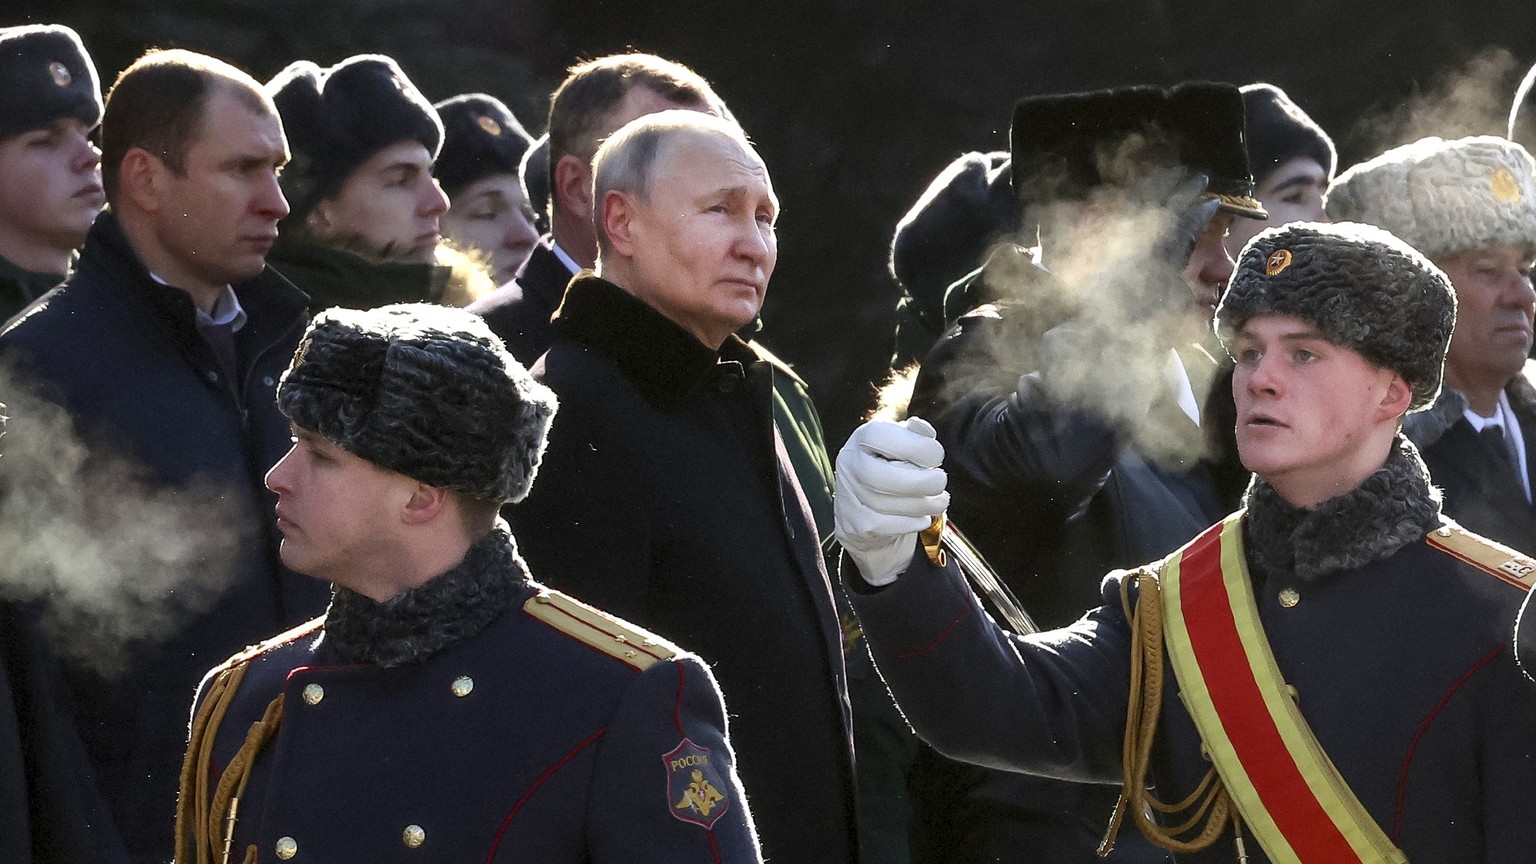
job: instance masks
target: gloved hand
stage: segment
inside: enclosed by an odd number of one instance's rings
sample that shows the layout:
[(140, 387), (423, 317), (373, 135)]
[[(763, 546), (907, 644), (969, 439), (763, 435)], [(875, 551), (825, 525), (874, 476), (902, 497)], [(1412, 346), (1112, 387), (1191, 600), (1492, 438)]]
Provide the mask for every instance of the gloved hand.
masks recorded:
[(945, 453), (931, 424), (914, 416), (898, 423), (871, 420), (855, 430), (836, 458), (834, 509), (834, 534), (869, 584), (877, 586), (890, 584), (905, 570), (915, 551), (917, 535), (948, 507), (947, 476), (940, 466)]

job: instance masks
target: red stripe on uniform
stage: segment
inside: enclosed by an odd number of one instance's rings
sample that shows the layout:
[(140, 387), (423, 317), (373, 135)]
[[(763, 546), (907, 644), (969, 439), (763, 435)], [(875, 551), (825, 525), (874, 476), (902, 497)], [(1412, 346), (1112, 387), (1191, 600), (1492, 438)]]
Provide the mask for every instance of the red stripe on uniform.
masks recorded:
[(1313, 793), (1292, 757), (1264, 701), (1238, 631), (1221, 570), (1220, 530), (1212, 530), (1195, 541), (1183, 556), (1180, 566), (1181, 609), (1196, 658), (1220, 720), (1266, 811), (1303, 862), (1358, 862), (1358, 856)]

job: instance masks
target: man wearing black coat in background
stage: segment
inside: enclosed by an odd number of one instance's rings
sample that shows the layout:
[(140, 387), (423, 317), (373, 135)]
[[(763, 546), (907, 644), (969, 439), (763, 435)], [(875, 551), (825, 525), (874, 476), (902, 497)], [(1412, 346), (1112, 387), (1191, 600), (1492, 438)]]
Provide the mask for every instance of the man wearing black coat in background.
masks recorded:
[(597, 271), (574, 280), (555, 319), (555, 341), (532, 371), (561, 398), (536, 489), (510, 515), (529, 565), (559, 588), (693, 649), (713, 665), (730, 711), (740, 774), (754, 801), (765, 860), (838, 863), (855, 861), (850, 720), (838, 614), (814, 523), (773, 418), (774, 366), (758, 358), (734, 333), (758, 313), (778, 255), (773, 227), (779, 208), (765, 167), (736, 124), (697, 112), (673, 111), (644, 116), (611, 137), (597, 153), (594, 190), (600, 213)]
[[(107, 572), (64, 574), (123, 596), (119, 624), (135, 627), (157, 620), (161, 630), (124, 635), (120, 654), (72, 657), (68, 670), (80, 733), (126, 847), (137, 862), (162, 862), (171, 847), (175, 791), (185, 736), (187, 694), (213, 662), (260, 638), (314, 616), (324, 607), (324, 587), (281, 567), (269, 495), (261, 478), (287, 448), (289, 430), (275, 403), (275, 387), (306, 321), (304, 295), (264, 265), (280, 219), (289, 211), (275, 176), (289, 155), (277, 112), (256, 81), (223, 61), (183, 50), (148, 53), (122, 73), (108, 98), (102, 126), (104, 184), (110, 207), (93, 224), (75, 274), (0, 334), (0, 355), (17, 366), (17, 383), (66, 412), (73, 428), (56, 432), (41, 428), (45, 412), (17, 410), (11, 424), (18, 441), (79, 435), (88, 457), (75, 485), (82, 486), (84, 531), (139, 538), (105, 561)], [(174, 530), (134, 524), (138, 512), (124, 501), (126, 477), (139, 479), (159, 501), (187, 502), (173, 517)], [(149, 591), (179, 564), (191, 580)], [(180, 561), (186, 543), (206, 552)], [(8, 457), (7, 474), (28, 467)], [(66, 562), (74, 550), (55, 549)]]

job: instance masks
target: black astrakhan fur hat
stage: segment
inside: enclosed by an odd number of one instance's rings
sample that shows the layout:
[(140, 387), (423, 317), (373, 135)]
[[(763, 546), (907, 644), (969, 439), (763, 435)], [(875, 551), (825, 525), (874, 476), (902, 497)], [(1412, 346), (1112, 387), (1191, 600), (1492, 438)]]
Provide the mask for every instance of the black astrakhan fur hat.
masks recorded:
[(434, 173), (450, 199), (470, 183), (495, 174), (519, 175), (522, 158), (534, 142), (523, 126), (504, 103), (492, 96), (475, 93), (456, 96), (438, 103), (435, 107), (444, 129), (443, 145), (434, 166)]
[(1187, 82), (1168, 89), (1145, 86), (1024, 98), (1015, 105), (1011, 136), (1014, 189), (1022, 204), (1083, 198), (1095, 188), (1108, 185), (1127, 188), (1159, 169), (1182, 166), (1210, 177), (1208, 193), (1220, 199), (1223, 209), (1251, 218), (1268, 218), (1262, 204), (1253, 197), (1253, 181), (1244, 144), (1243, 100), (1237, 86), (1212, 82)]
[(279, 180), (292, 211), (289, 219), (303, 219), (319, 201), (334, 195), (358, 166), (385, 148), (402, 141), (417, 140), (436, 158), (442, 143), (443, 130), (436, 111), (391, 58), (380, 55), (357, 55), (325, 70), (310, 61), (296, 61), (277, 74), (264, 88), (278, 109), (292, 154)]
[(1289, 315), (1313, 324), (1334, 343), (1355, 351), (1378, 366), (1395, 370), (1409, 385), (1413, 394), (1410, 412), (1431, 406), (1440, 390), (1445, 354), (1455, 322), (1456, 300), (1448, 277), (1428, 259), (1389, 232), (1368, 224), (1342, 223), (1293, 223), (1263, 231), (1245, 246), (1228, 289), (1215, 314), (1216, 331), (1225, 345), (1250, 318), (1265, 314)]
[(528, 493), (544, 451), (548, 426), (557, 405), (553, 392), (533, 379), (478, 316), (461, 309), (430, 304), (399, 304), (368, 310), (328, 309), (313, 319), (278, 387), (278, 408), (296, 425), (315, 432), (354, 455), (432, 486), (458, 491), (477, 499), (496, 502), (519, 501)]
[(0, 110), (0, 140), (47, 126), (59, 117), (75, 117), (93, 129), (101, 120), (103, 109), (98, 74), (76, 31), (61, 25), (28, 25), (0, 29)]

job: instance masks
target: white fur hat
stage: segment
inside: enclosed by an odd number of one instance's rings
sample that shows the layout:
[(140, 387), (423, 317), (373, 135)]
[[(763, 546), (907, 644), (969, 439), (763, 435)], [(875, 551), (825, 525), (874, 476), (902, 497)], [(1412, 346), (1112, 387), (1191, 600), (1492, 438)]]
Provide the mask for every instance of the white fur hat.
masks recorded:
[(1388, 230), (1432, 259), (1458, 252), (1497, 245), (1520, 246), (1536, 243), (1536, 160), (1520, 145), (1496, 136), (1476, 136), (1449, 141), (1433, 136), (1388, 151), (1342, 173), (1329, 188), (1325, 209), (1332, 219), (1370, 223)]

